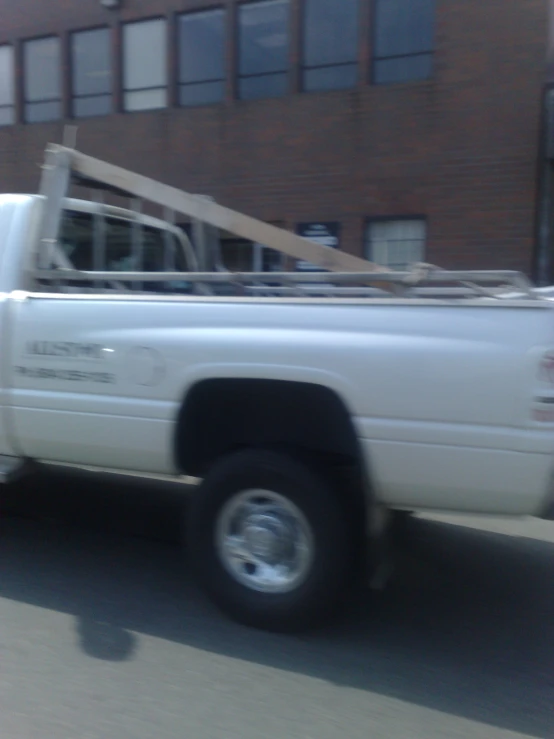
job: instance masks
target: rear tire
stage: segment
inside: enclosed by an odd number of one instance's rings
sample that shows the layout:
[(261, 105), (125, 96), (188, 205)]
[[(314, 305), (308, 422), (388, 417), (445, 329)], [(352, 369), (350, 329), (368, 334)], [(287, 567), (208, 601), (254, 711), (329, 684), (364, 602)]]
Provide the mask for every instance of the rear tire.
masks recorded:
[(355, 549), (346, 511), (328, 482), (309, 467), (289, 456), (266, 451), (248, 450), (224, 458), (215, 465), (195, 495), (189, 512), (187, 540), (192, 557), (191, 562), (199, 583), (218, 607), (231, 618), (246, 625), (271, 631), (288, 632), (301, 630), (321, 623), (336, 613), (353, 578)]

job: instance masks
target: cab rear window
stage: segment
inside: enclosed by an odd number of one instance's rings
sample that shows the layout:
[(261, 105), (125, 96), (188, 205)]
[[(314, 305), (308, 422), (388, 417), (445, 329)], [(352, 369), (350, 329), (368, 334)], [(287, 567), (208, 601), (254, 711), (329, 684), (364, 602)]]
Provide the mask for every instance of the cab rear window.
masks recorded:
[[(143, 225), (139, 228), (129, 220), (111, 217), (102, 218), (102, 226), (105, 231), (105, 249), (98, 249), (95, 260), (94, 243), (95, 219), (91, 214), (65, 210), (60, 232), (59, 245), (76, 270), (88, 271), (97, 270), (104, 271), (157, 272), (186, 270), (185, 258), (180, 244), (175, 235), (153, 227)], [(133, 235), (135, 227), (137, 239), (142, 242), (140, 249), (135, 250)]]

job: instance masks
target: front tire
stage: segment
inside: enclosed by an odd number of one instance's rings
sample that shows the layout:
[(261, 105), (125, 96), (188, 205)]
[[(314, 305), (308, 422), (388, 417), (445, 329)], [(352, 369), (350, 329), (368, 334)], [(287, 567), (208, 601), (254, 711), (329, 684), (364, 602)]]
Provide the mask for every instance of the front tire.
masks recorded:
[(224, 613), (246, 625), (267, 630), (286, 632), (301, 630), (320, 623), (336, 612), (355, 571), (353, 537), (349, 533), (347, 512), (326, 480), (300, 461), (283, 454), (251, 450), (231, 455), (216, 463), (195, 495), (189, 512), (187, 536), (194, 570), (201, 586)]

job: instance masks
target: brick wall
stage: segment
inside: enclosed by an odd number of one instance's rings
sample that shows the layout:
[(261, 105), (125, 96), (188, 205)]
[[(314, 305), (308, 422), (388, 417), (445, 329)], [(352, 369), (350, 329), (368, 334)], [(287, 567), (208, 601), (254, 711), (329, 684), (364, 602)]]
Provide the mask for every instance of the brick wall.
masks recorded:
[[(356, 90), (303, 94), (297, 92), (297, 67), (291, 67), (291, 95), (277, 100), (233, 101), (231, 79), (225, 105), (125, 114), (79, 121), (78, 146), (84, 151), (192, 191), (209, 193), (222, 203), (267, 220), (281, 221), (292, 228), (297, 221), (341, 221), (343, 249), (361, 254), (364, 225), (369, 216), (427, 215), (429, 226), (428, 260), (449, 267), (531, 269), (534, 239), (540, 107), (547, 47), (547, 7), (543, 0), (438, 0), (435, 72), (432, 80), (380, 87), (368, 85), (370, 23), (369, 0), (362, 0), (361, 34), (367, 41), (359, 53), (363, 76)], [(125, 0), (123, 9), (116, 13), (101, 9), (97, 0), (49, 0), (48, 5), (31, 0), (0, 0), (0, 43), (107, 24), (172, 12), (214, 6), (214, 0)], [(36, 190), (43, 147), (48, 140), (61, 140), (62, 122), (0, 128), (0, 190)], [(298, 50), (292, 45), (291, 62), (298, 62)]]

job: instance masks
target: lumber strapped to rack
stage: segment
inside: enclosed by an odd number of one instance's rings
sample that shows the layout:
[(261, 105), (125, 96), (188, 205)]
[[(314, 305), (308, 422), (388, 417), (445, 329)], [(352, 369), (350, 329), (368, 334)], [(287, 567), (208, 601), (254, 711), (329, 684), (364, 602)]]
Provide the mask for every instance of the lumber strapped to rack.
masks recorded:
[[(538, 298), (529, 280), (522, 273), (510, 271), (446, 271), (424, 263), (406, 272), (392, 272), (376, 264), (335, 249), (321, 245), (269, 224), (217, 204), (210, 198), (191, 194), (89, 156), (67, 146), (51, 144), (46, 148), (40, 191), (46, 201), (33, 259), (27, 263), (30, 287), (37, 281), (50, 281), (56, 284), (86, 281), (99, 283), (117, 280), (140, 287), (143, 282), (186, 282), (194, 284), (197, 292), (203, 293), (209, 284), (228, 283), (242, 286), (245, 293), (254, 294), (276, 288), (279, 294), (322, 293), (336, 297), (353, 294), (367, 286), (397, 295), (401, 294), (445, 296), (451, 292), (495, 298), (504, 293), (507, 285), (527, 298)], [(94, 271), (79, 271), (53, 264), (52, 257), (57, 244), (62, 215), (72, 182), (98, 190), (112, 192), (140, 203), (144, 200), (161, 206), (166, 213), (178, 212), (190, 218), (194, 225), (204, 224), (206, 230), (215, 232), (220, 229), (319, 267), (323, 272), (231, 273), (212, 263), (212, 249), (200, 249), (204, 258), (188, 272), (114, 272), (97, 269), (96, 259)], [(138, 239), (137, 253), (143, 253)]]
[[(194, 195), (60, 145), (51, 144), (47, 147), (45, 167), (52, 168), (59, 162), (60, 173), (69, 166), (70, 173), (87, 182), (102, 184), (122, 194), (143, 199), (185, 215), (192, 219), (229, 232), (237, 236), (281, 252), (296, 259), (304, 260), (322, 269), (334, 272), (383, 272), (388, 271), (378, 265), (342, 251), (321, 245), (290, 232), (220, 205), (208, 199)], [(56, 193), (60, 192), (67, 180), (67, 174), (58, 174)], [(51, 233), (57, 221), (51, 215), (47, 238), (52, 238)], [(52, 177), (48, 183), (52, 188)], [(44, 185), (47, 174), (43, 178)], [(43, 191), (43, 195), (50, 195)]]

